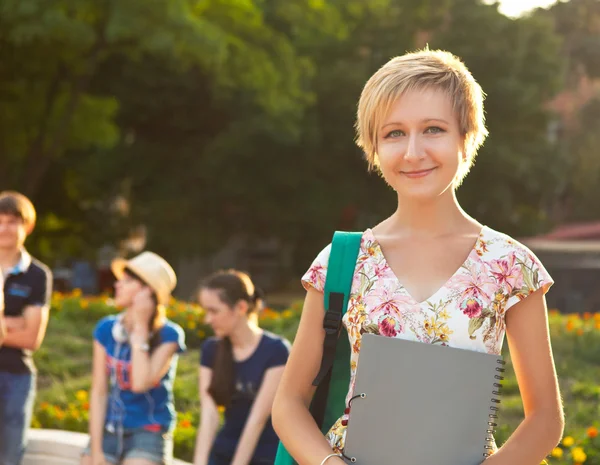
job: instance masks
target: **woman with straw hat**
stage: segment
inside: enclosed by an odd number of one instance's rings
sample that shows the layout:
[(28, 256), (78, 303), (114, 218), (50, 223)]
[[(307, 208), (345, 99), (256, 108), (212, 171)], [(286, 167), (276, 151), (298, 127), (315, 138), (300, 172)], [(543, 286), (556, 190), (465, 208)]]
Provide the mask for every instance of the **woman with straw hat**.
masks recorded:
[(185, 349), (183, 329), (165, 317), (165, 307), (176, 284), (176, 276), (171, 266), (161, 257), (151, 252), (144, 252), (130, 260), (116, 259), (112, 264), (112, 269), (117, 279), (115, 297), (116, 306), (124, 309), (122, 313), (103, 318), (97, 325), (94, 332), (94, 347), (89, 429), (90, 443), (83, 453), (81, 465), (107, 464), (140, 465), (165, 464), (171, 462), (173, 449), (172, 432), (176, 418), (173, 399), (173, 385), (177, 362), (177, 354)]

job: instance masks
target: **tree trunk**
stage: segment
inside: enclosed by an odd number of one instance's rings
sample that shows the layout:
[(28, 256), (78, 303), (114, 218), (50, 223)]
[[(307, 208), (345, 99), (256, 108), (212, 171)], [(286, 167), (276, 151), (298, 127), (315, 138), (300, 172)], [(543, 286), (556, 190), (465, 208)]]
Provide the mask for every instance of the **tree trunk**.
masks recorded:
[(79, 103), (81, 96), (87, 89), (96, 66), (101, 52), (104, 48), (105, 42), (101, 34), (98, 42), (93, 46), (86, 58), (87, 64), (87, 72), (78, 76), (73, 83), (70, 96), (52, 140), (48, 142), (47, 126), (48, 120), (51, 116), (53, 106), (60, 89), (60, 79), (57, 79), (49, 91), (43, 118), (40, 124), (40, 131), (35, 140), (31, 143), (21, 184), (23, 193), (30, 197), (35, 197), (39, 190), (46, 174), (54, 161), (65, 148), (72, 120)]

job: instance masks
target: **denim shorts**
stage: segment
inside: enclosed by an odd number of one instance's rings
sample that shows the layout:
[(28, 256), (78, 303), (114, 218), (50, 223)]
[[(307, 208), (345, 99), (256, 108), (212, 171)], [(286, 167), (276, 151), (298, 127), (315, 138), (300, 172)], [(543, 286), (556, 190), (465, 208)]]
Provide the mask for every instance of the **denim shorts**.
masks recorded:
[[(155, 432), (142, 429), (126, 430), (121, 438), (116, 434), (104, 430), (102, 447), (105, 460), (115, 465), (126, 459), (138, 458), (139, 459), (145, 459), (161, 465), (167, 465), (172, 462), (173, 454), (173, 438), (171, 432)], [(90, 445), (88, 445), (82, 454), (85, 455), (91, 455)]]

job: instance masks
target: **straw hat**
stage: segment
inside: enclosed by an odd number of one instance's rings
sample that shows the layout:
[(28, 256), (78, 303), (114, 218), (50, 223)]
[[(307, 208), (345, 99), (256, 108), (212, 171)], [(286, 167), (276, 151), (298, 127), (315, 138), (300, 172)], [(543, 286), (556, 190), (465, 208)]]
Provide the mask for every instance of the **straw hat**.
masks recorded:
[(172, 292), (176, 285), (177, 281), (176, 275), (172, 267), (160, 256), (150, 251), (146, 251), (129, 260), (118, 258), (112, 261), (111, 268), (117, 279), (121, 279), (124, 275), (125, 269), (129, 269), (138, 276), (155, 292), (159, 304), (164, 305), (168, 304)]

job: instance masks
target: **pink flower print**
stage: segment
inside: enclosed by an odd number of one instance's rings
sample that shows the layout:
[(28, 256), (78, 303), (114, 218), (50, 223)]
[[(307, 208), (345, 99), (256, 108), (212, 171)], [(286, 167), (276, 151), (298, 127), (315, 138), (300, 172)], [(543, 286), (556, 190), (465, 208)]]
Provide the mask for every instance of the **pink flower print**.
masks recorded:
[(418, 311), (418, 308), (411, 307), (411, 299), (407, 296), (391, 290), (384, 286), (379, 286), (381, 287), (374, 288), (372, 292), (368, 294), (365, 300), (368, 307), (370, 307), (373, 314), (377, 315), (381, 314), (390, 315), (395, 315), (399, 318), (402, 318), (404, 313)]
[(477, 299), (481, 302), (489, 302), (494, 294), (497, 286), (481, 262), (479, 260), (471, 262), (459, 273), (449, 281), (448, 287), (455, 291), (459, 291), (461, 295), (461, 300)]
[(389, 315), (383, 315), (379, 320), (378, 325), (381, 336), (392, 337), (396, 337), (399, 333), (403, 332), (403, 329), (399, 321), (398, 321)]
[(506, 293), (510, 294), (514, 288), (520, 288), (523, 283), (523, 276), (521, 266), (516, 261), (514, 252), (507, 257), (502, 259), (493, 260), (490, 265), (490, 272), (499, 285), (506, 288)]
[(475, 298), (468, 298), (461, 304), (461, 308), (463, 313), (470, 318), (477, 318), (482, 314), (483, 308), (482, 302)]
[(384, 278), (390, 274), (391, 270), (387, 263), (383, 262), (378, 262), (373, 266), (373, 270), (372, 271), (374, 276), (375, 276), (379, 279)]
[(320, 263), (316, 263), (309, 269), (304, 278), (304, 281), (307, 282), (314, 287), (317, 291), (324, 291), (327, 268)]

